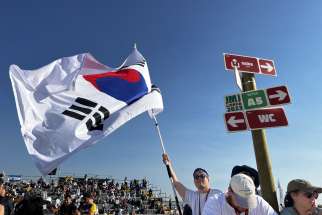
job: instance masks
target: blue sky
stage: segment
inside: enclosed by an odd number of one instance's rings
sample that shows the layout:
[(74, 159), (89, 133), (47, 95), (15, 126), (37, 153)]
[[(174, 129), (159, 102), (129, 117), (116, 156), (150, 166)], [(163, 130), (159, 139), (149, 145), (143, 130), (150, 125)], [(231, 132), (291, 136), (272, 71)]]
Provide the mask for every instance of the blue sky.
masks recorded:
[[(247, 164), (256, 168), (255, 156), (250, 132), (227, 133), (223, 120), (224, 108), (224, 96), (239, 92), (232, 73), (224, 70), (223, 53), (235, 53), (273, 59), (277, 69), (277, 77), (256, 75), (257, 87), (260, 89), (287, 84), (291, 96), (292, 104), (284, 107), (289, 121), (289, 127), (267, 129), (267, 138), (275, 180), (279, 179), (284, 187), (293, 178), (305, 178), (320, 186), (322, 175), (321, 169), (322, 109), (321, 82), (322, 30), (321, 1), (296, 2), (288, 0), (284, 1), (235, 1), (231, 0), (221, 1), (210, 0), (194, 1), (152, 1), (148, 0), (134, 1), (58, 1), (53, 2), (35, 1), (9, 1), (1, 3), (0, 14), (1, 35), (0, 40), (0, 89), (1, 145), (0, 168), (11, 174), (38, 175), (39, 173), (28, 154), (22, 139), (13, 95), (8, 70), (10, 64), (16, 64), (25, 69), (36, 69), (60, 57), (89, 52), (102, 62), (113, 67), (119, 66), (131, 51), (134, 43), (147, 60), (152, 80), (161, 88), (165, 109), (158, 117), (166, 148), (172, 160), (178, 176), (188, 187), (193, 188), (192, 171), (197, 167), (203, 167), (210, 172), (212, 186), (224, 190), (227, 186), (231, 170), (234, 165)], [(147, 177), (154, 184), (171, 194), (171, 190), (166, 172), (161, 160), (161, 149), (156, 131), (146, 113), (130, 122), (96, 145), (74, 155), (61, 166), (62, 172), (90, 173), (102, 175), (112, 175), (117, 178), (138, 178)]]

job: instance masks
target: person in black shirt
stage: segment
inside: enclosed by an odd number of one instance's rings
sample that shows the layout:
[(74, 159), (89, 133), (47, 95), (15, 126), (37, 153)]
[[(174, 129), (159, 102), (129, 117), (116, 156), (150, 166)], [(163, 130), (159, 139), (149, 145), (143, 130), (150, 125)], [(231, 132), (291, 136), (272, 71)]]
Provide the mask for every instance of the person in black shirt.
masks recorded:
[[(5, 210), (4, 207), (5, 209), (3, 199), (4, 198), (0, 197), (0, 215), (4, 215), (5, 211), (4, 213)], [(4, 192), (5, 194), (5, 189), (3, 184), (0, 184), (0, 195)]]
[(13, 208), (13, 204), (12, 203), (8, 197), (6, 197), (6, 190), (4, 182), (2, 178), (0, 180), (0, 215), (10, 215)]
[(60, 208), (59, 211), (59, 215), (72, 215), (74, 210), (76, 209), (76, 206), (73, 204), (71, 196), (68, 193), (65, 197), (64, 202)]

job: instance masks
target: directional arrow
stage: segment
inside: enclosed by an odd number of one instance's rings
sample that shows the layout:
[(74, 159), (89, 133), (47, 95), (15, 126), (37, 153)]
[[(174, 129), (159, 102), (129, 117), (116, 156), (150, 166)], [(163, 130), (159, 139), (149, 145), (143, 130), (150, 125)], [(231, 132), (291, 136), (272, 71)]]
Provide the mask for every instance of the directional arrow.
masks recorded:
[(278, 101), (283, 101), (286, 97), (287, 95), (288, 97), (288, 94), (281, 90), (276, 90), (276, 94), (269, 95), (269, 98), (272, 99), (278, 98)]
[(288, 92), (288, 90), (286, 86), (277, 86), (279, 87), (275, 87), (266, 89), (267, 97), (271, 106), (286, 104), (290, 103), (290, 96)]
[(236, 121), (236, 116), (232, 116), (228, 119), (227, 123), (231, 126), (236, 128), (237, 126), (238, 128), (237, 124), (242, 123), (246, 122), (245, 121), (244, 119), (237, 119)]
[(269, 72), (272, 72), (274, 68), (273, 66), (272, 68), (272, 65), (266, 62), (266, 64), (264, 65), (260, 65), (261, 68), (265, 69)]
[(244, 112), (240, 111), (235, 111), (237, 112), (229, 112), (225, 113), (225, 124), (228, 131), (231, 132), (242, 131), (247, 130), (247, 122), (245, 117)]

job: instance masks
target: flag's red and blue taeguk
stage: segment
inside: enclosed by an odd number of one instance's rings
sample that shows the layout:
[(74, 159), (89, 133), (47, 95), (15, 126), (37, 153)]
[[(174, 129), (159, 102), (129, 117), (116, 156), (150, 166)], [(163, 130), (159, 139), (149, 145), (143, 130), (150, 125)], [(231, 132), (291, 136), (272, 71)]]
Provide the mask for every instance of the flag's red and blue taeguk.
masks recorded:
[(126, 68), (115, 71), (111, 71), (103, 73), (97, 74), (83, 75), (84, 79), (90, 82), (94, 87), (100, 91), (105, 93), (117, 99), (125, 102), (128, 104), (133, 103), (133, 102), (148, 93), (148, 89), (145, 80), (140, 72), (134, 69)]

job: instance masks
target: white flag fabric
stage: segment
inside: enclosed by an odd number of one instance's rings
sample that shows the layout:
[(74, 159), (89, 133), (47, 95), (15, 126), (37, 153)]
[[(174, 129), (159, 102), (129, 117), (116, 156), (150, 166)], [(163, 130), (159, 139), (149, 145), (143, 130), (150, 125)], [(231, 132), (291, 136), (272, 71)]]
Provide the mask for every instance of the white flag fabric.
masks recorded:
[(34, 70), (23, 70), (14, 64), (10, 66), (10, 76), (13, 88), (19, 120), (21, 125), (21, 130), (28, 152), (33, 158), (38, 168), (44, 176), (57, 167), (60, 163), (76, 152), (94, 144), (112, 132), (131, 119), (146, 111), (153, 111), (156, 115), (163, 110), (163, 104), (160, 92), (152, 86), (146, 61), (142, 55), (135, 48), (120, 67), (114, 69), (100, 63), (91, 55), (87, 53), (59, 59), (41, 68)]

